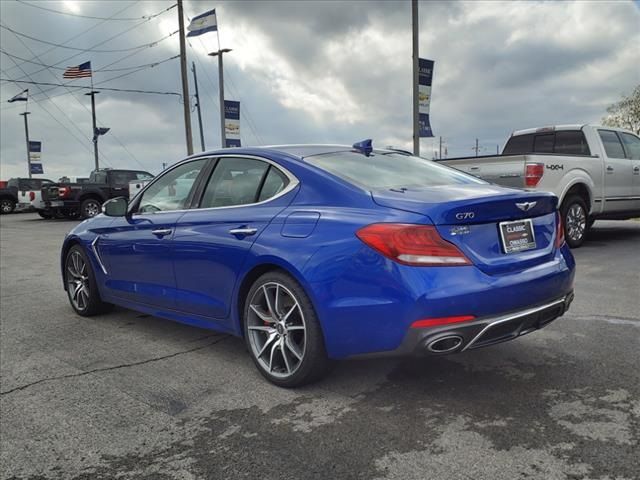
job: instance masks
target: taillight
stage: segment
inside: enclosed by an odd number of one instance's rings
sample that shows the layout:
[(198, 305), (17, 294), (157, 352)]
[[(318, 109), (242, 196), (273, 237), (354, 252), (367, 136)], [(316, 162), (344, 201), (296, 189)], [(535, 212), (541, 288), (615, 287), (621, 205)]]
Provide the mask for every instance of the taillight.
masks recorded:
[(556, 215), (556, 234), (555, 245), (557, 249), (563, 246), (565, 242), (564, 228), (563, 225), (562, 218), (559, 212), (557, 210)]
[(438, 233), (435, 227), (422, 225), (406, 224), (378, 223), (366, 226), (356, 232), (357, 237), (366, 244), (386, 257), (402, 264), (416, 266), (446, 266), (469, 265), (472, 264), (467, 258), (456, 246), (442, 238)]
[(29, 195), (30, 201), (34, 201), (35, 199), (35, 192), (31, 191), (30, 190)]
[(525, 185), (528, 187), (534, 187), (538, 184), (544, 173), (544, 164), (540, 163), (535, 163), (531, 164), (526, 164), (525, 171)]
[(65, 187), (59, 187), (58, 189), (58, 193), (60, 198), (64, 198), (70, 194), (71, 190), (71, 188), (67, 186), (63, 186)]

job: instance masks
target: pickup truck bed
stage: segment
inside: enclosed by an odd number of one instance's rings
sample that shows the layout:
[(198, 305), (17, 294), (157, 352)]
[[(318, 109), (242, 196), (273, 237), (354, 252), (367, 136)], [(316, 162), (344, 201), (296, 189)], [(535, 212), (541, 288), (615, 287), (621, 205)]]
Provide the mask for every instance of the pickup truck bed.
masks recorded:
[(552, 192), (559, 197), (567, 241), (573, 248), (581, 245), (591, 224), (597, 219), (625, 219), (640, 216), (640, 138), (633, 133), (622, 129), (584, 125), (568, 125), (526, 130), (514, 132), (505, 146), (502, 155), (456, 158), (441, 160), (441, 163), (500, 185)]

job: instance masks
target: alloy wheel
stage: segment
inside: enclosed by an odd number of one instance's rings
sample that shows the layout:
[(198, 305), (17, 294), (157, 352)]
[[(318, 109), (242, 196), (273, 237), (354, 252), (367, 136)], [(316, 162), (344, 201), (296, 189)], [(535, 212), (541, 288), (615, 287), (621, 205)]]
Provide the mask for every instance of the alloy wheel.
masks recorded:
[(84, 214), (85, 218), (91, 218), (99, 214), (100, 212), (100, 204), (96, 201), (90, 201), (85, 203), (84, 208)]
[(307, 333), (304, 315), (299, 303), (294, 294), (282, 284), (275, 282), (267, 282), (257, 289), (250, 301), (246, 320), (250, 346), (253, 354), (262, 368), (271, 375), (280, 378), (287, 378), (294, 374), (302, 363), (306, 351)]
[(67, 259), (66, 266), (66, 278), (69, 297), (74, 306), (78, 310), (86, 310), (89, 305), (90, 293), (89, 271), (85, 261), (78, 251), (72, 251)]
[(587, 225), (587, 217), (585, 211), (582, 206), (576, 203), (571, 205), (567, 211), (565, 223), (566, 223), (566, 233), (569, 238), (575, 241), (579, 241), (584, 236)]
[(13, 203), (9, 200), (2, 200), (0, 203), (0, 210), (4, 213), (8, 213), (12, 212), (13, 208)]

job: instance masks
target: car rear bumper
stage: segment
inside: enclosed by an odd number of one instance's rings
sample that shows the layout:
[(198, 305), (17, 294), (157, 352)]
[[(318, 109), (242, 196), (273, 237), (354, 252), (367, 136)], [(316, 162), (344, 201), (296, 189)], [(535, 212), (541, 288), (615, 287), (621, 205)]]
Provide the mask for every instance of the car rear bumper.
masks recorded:
[(402, 344), (395, 350), (383, 353), (383, 355), (399, 356), (414, 355), (439, 355), (456, 353), (497, 344), (514, 339), (542, 328), (549, 324), (567, 312), (575, 296), (571, 292), (555, 300), (498, 316), (479, 318), (472, 321), (451, 325), (436, 327), (409, 329)]

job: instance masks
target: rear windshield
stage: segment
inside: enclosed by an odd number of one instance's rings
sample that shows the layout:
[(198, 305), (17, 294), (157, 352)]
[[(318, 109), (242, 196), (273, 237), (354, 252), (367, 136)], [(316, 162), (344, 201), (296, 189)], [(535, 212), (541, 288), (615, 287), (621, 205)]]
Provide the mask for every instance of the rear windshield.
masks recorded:
[(513, 155), (531, 153), (552, 153), (568, 155), (590, 155), (590, 151), (586, 139), (582, 130), (564, 130), (553, 132), (543, 132), (512, 136), (508, 141), (503, 150), (503, 155)]
[(352, 151), (346, 151), (310, 156), (304, 160), (351, 183), (363, 187), (368, 190), (420, 186), (433, 186), (486, 183), (482, 180), (428, 160), (417, 157), (388, 152), (374, 152), (368, 157), (358, 152)]

